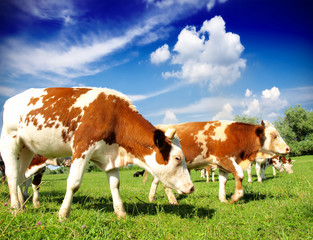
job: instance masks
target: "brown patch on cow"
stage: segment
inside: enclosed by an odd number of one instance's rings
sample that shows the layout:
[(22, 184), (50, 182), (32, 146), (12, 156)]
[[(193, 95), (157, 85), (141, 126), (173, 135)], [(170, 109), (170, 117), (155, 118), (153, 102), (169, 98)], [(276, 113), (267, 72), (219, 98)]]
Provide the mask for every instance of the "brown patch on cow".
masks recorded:
[(185, 159), (187, 163), (191, 163), (202, 151), (203, 150), (201, 144), (195, 144), (195, 140), (196, 136), (201, 129), (203, 129), (206, 124), (206, 122), (198, 122), (196, 123), (188, 123), (178, 124), (173, 127), (176, 129), (177, 136), (181, 139), (181, 143), (182, 149), (185, 155)]
[[(49, 88), (45, 90), (46, 94), (41, 97), (43, 105), (39, 108), (30, 111), (27, 115), (25, 119), (26, 126), (31, 122), (39, 130), (43, 128), (59, 127), (58, 121), (61, 122), (64, 127), (67, 127), (67, 130), (63, 132), (62, 136), (65, 143), (70, 140), (72, 136), (69, 134), (77, 128), (78, 123), (80, 120), (81, 109), (72, 107), (78, 97), (87, 92), (91, 90), (86, 88)], [(37, 116), (41, 115), (44, 119), (43, 125), (38, 126), (38, 121)], [(29, 103), (30, 105), (35, 103), (40, 99), (32, 98)]]
[(45, 163), (48, 158), (38, 155), (35, 155), (32, 160), (31, 164), (29, 165), (28, 169), (32, 168), (33, 166), (37, 166), (42, 164)]
[(36, 97), (38, 98), (32, 97), (27, 105), (28, 106), (32, 104), (33, 105), (35, 105), (38, 101), (40, 98)]

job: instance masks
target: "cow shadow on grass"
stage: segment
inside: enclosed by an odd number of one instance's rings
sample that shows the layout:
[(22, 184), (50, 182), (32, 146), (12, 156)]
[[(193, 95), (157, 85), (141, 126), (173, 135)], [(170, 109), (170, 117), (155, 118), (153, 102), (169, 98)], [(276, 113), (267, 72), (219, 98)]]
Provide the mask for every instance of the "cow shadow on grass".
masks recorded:
[[(174, 214), (182, 218), (192, 218), (196, 217), (201, 218), (212, 218), (216, 210), (214, 209), (205, 208), (194, 206), (195, 205), (183, 204), (176, 205), (153, 203), (145, 202), (137, 198), (132, 203), (130, 199), (123, 202), (126, 213), (130, 216), (147, 215), (156, 215), (160, 213)], [(112, 197), (104, 197), (96, 198), (84, 195), (80, 195), (78, 196), (74, 196), (72, 204), (73, 211), (77, 206), (83, 209), (107, 212), (110, 212), (114, 213)], [(51, 200), (57, 202), (59, 206), (61, 206), (64, 196), (62, 196), (63, 192), (59, 192), (51, 193), (50, 191), (49, 196), (54, 195)]]

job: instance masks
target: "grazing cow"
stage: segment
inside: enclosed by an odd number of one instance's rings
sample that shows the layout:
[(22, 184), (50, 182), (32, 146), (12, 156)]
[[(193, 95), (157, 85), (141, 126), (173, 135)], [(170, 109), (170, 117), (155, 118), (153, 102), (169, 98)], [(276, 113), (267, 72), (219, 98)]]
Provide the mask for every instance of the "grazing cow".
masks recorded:
[[(48, 88), (44, 89), (30, 89), (13, 97), (6, 101), (3, 111), (3, 125), (0, 144), (2, 156), (6, 166), (7, 175), (11, 198), (11, 207), (18, 211), (23, 205), (23, 199), (21, 187), (25, 172), (35, 153), (50, 158), (72, 156), (72, 163), (67, 183), (67, 188), (64, 200), (58, 214), (60, 219), (69, 217), (73, 195), (80, 188), (84, 170), (89, 161), (93, 161), (99, 168), (106, 172), (112, 195), (114, 211), (118, 217), (125, 217), (126, 213), (119, 192), (119, 167), (125, 166), (129, 163), (136, 164), (147, 170), (167, 186), (181, 193), (192, 193), (194, 189), (185, 162), (185, 158), (174, 129), (169, 129), (165, 132), (156, 128), (144, 118), (139, 113), (126, 96), (114, 90), (99, 88)], [(132, 162), (127, 162), (130, 158), (125, 155), (132, 155)], [(125, 154), (119, 152), (122, 147)]]
[[(171, 127), (176, 128), (178, 137), (181, 139), (181, 145), (186, 157), (186, 163), (189, 170), (202, 167), (209, 165), (217, 165), (219, 169), (219, 182), (220, 186), (219, 193), (219, 198), (221, 202), (226, 202), (225, 185), (227, 181), (228, 173), (232, 173), (236, 181), (236, 188), (235, 192), (231, 198), (231, 204), (237, 201), (243, 196), (242, 181), (244, 175), (242, 170), (247, 168), (250, 162), (254, 160), (259, 151), (271, 154), (286, 154), (290, 152), (290, 148), (286, 144), (278, 132), (272, 124), (267, 121), (261, 122), (261, 125), (254, 125), (245, 123), (226, 121), (213, 121), (211, 122), (193, 122), (174, 125), (160, 125), (156, 127), (165, 130)], [(149, 196), (150, 201), (154, 200), (155, 193), (158, 181), (154, 180), (152, 184)], [(175, 198), (172, 192), (168, 199)]]
[[(277, 155), (273, 157), (273, 156), (267, 154), (259, 153), (256, 159), (255, 158), (256, 166), (256, 173), (258, 178), (258, 182), (262, 183), (262, 179), (266, 179), (265, 174), (266, 167), (273, 166), (273, 175), (276, 176), (276, 170), (280, 171), (281, 172), (285, 170), (290, 174), (293, 173), (293, 172), (292, 168), (293, 166), (290, 159), (288, 160), (283, 156), (279, 156)], [(252, 183), (251, 168), (252, 163), (251, 162), (248, 168), (247, 167), (248, 177), (248, 182)]]
[(68, 157), (64, 158), (59, 158), (49, 159), (45, 157), (39, 155), (35, 155), (35, 157), (33, 158), (31, 163), (27, 169), (25, 175), (26, 180), (25, 183), (25, 188), (23, 193), (23, 197), (25, 201), (28, 197), (28, 189), (30, 185), (31, 181), (32, 183), (33, 195), (33, 203), (34, 207), (38, 207), (40, 206), (39, 199), (39, 189), (41, 182), (42, 177), (47, 165), (57, 166), (61, 166), (70, 167), (71, 165), (71, 158)]

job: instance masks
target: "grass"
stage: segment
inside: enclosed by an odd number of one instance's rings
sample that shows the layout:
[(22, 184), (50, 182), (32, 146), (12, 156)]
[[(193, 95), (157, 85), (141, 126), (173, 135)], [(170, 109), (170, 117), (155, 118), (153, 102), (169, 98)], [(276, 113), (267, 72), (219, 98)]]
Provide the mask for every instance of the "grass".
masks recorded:
[[(214, 183), (206, 183), (204, 179), (200, 179), (200, 172), (192, 171), (191, 175), (196, 191), (192, 194), (187, 196), (175, 194), (180, 204), (176, 206), (170, 205), (161, 185), (158, 189), (155, 203), (148, 203), (151, 176), (144, 185), (141, 178), (133, 178), (132, 176), (135, 170), (126, 170), (120, 171), (121, 181), (120, 189), (127, 215), (125, 219), (118, 220), (113, 212), (112, 199), (105, 173), (99, 172), (85, 173), (82, 185), (79, 191), (75, 194), (70, 218), (60, 223), (57, 214), (65, 194), (67, 174), (49, 175), (44, 175), (40, 193), (41, 208), (33, 208), (31, 201), (26, 203), (27, 212), (12, 216), (8, 201), (8, 188), (6, 184), (0, 185), (0, 239), (66, 239), (70, 238), (79, 239), (219, 239), (313, 239), (313, 201), (312, 197), (313, 169), (313, 156), (295, 157), (294, 174), (279, 173), (276, 177), (272, 175), (272, 169), (268, 168), (266, 172), (267, 179), (262, 184), (258, 183), (254, 172), (252, 185), (248, 183), (245, 177), (243, 186), (245, 193), (245, 197), (235, 204), (221, 204), (218, 199), (218, 181)], [(235, 182), (230, 174), (226, 188), (228, 200), (235, 189)]]

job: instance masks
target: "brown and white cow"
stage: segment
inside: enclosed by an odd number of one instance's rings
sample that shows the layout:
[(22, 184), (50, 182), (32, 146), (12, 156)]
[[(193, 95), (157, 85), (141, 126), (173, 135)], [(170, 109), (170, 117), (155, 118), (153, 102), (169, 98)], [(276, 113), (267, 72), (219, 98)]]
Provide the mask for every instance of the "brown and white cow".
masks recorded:
[(32, 182), (33, 196), (32, 198), (34, 207), (38, 208), (40, 206), (39, 199), (39, 189), (41, 182), (44, 171), (45, 172), (46, 168), (48, 165), (57, 166), (61, 166), (70, 167), (72, 159), (68, 157), (64, 158), (59, 158), (49, 159), (45, 157), (39, 155), (35, 155), (25, 173), (25, 177), (26, 179), (25, 184), (25, 188), (23, 194), (24, 201), (25, 200), (27, 200), (29, 196), (28, 193), (28, 189), (30, 185)]
[[(176, 128), (178, 137), (181, 139), (181, 145), (185, 154), (187, 167), (189, 170), (204, 167), (208, 165), (217, 165), (219, 169), (219, 182), (220, 186), (219, 193), (219, 198), (221, 202), (226, 202), (225, 185), (227, 181), (228, 173), (232, 173), (236, 181), (236, 188), (235, 192), (231, 198), (231, 204), (237, 201), (243, 196), (242, 181), (244, 175), (242, 170), (247, 168), (250, 162), (254, 160), (259, 151), (271, 154), (286, 154), (290, 152), (290, 148), (286, 144), (278, 132), (272, 124), (267, 121), (262, 121), (261, 125), (255, 125), (244, 123), (228, 121), (212, 121), (210, 122), (192, 122), (174, 125), (159, 125), (156, 127), (165, 130), (169, 128)], [(154, 180), (152, 184), (149, 196), (150, 201), (153, 201), (158, 181)], [(176, 202), (172, 199), (176, 197), (172, 194), (168, 196), (171, 203), (176, 204)]]
[[(18, 210), (23, 206), (23, 199), (21, 187), (25, 172), (35, 153), (50, 158), (72, 156), (72, 163), (67, 183), (66, 194), (58, 215), (61, 219), (69, 216), (73, 195), (80, 188), (84, 170), (90, 160), (94, 162), (99, 168), (106, 172), (112, 194), (114, 210), (118, 217), (125, 217), (125, 212), (119, 191), (119, 168), (129, 163), (122, 160), (118, 151), (122, 146), (127, 154), (133, 156), (132, 162), (147, 170), (167, 186), (176, 190), (180, 193), (190, 193), (194, 191), (194, 187), (191, 181), (185, 162), (185, 158), (174, 130), (169, 128), (165, 133), (161, 130), (157, 129), (145, 119), (139, 113), (125, 95), (113, 90), (102, 88), (48, 88), (44, 89), (30, 89), (13, 97), (6, 101), (3, 112), (3, 126), (1, 136), (1, 152), (6, 168), (11, 198), (11, 208)], [(126, 157), (122, 159), (130, 159)]]
[[(272, 166), (273, 168), (273, 175), (276, 176), (276, 170), (280, 171), (281, 172), (285, 171), (290, 174), (294, 173), (293, 172), (292, 168), (293, 166), (290, 158), (288, 161), (285, 156), (281, 156), (275, 155), (275, 156), (267, 154), (262, 153), (258, 153), (256, 160), (255, 158), (256, 167), (255, 165), (258, 182), (262, 183), (262, 179), (266, 179), (265, 175), (265, 171), (267, 167)], [(248, 175), (248, 182), (252, 183), (251, 168), (252, 162), (251, 162), (247, 169)]]

